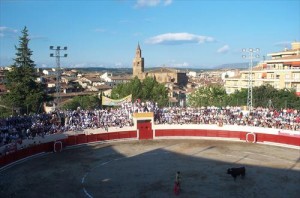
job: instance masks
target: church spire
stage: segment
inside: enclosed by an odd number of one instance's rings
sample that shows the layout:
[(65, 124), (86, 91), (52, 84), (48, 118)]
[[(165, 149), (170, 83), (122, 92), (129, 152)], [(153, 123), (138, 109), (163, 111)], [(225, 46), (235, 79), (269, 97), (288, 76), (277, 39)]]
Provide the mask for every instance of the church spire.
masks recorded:
[(138, 43), (137, 50), (141, 51), (140, 46), (138, 41)]
[(133, 76), (137, 76), (142, 79), (143, 78), (144, 66), (144, 58), (142, 56), (142, 51), (140, 47), (139, 43), (138, 41), (138, 45), (137, 45), (135, 57), (133, 61)]
[(141, 57), (142, 56), (141, 53), (141, 49), (139, 43), (139, 41), (137, 46), (136, 53), (136, 57)]

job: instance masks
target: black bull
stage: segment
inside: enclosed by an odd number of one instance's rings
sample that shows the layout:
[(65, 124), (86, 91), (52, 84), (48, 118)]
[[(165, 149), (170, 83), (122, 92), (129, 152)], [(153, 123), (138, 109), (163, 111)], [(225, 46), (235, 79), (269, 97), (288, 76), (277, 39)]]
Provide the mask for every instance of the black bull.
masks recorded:
[(243, 179), (246, 173), (246, 171), (245, 167), (240, 167), (238, 168), (230, 168), (227, 170), (227, 174), (231, 174), (231, 175), (234, 179), (235, 182), (237, 176), (241, 175)]

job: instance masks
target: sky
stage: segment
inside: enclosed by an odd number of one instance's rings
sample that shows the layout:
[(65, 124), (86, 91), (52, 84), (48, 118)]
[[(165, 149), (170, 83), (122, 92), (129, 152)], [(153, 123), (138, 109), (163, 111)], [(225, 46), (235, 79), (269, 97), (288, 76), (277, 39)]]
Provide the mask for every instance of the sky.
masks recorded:
[(290, 43), (294, 41), (300, 41), (300, 0), (218, 0), (90, 0), (0, 0), (0, 66), (6, 66), (12, 64), (16, 54), (15, 46), (18, 46), (22, 29), (26, 26), (29, 32), (30, 40), (29, 46), (33, 53), (32, 58), (38, 67), (56, 67), (55, 58), (49, 56), (52, 52), (48, 46), (68, 46), (67, 51), (61, 51), (61, 55), (67, 52), (68, 58), (61, 58), (61, 67), (132, 67), (132, 62), (139, 42), (145, 62), (145, 68), (161, 66), (185, 68), (193, 67), (198, 68), (211, 68), (218, 65), (250, 61), (242, 58), (242, 49), (260, 48), (258, 62), (269, 53), (280, 51), (285, 48), (290, 48)]

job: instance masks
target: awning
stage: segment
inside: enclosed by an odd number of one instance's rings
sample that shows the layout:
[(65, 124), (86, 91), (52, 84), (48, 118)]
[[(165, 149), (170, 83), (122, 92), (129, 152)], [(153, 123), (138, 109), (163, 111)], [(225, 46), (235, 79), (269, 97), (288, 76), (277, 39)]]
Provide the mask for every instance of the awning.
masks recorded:
[(300, 61), (295, 61), (293, 62), (285, 62), (282, 64), (287, 65), (296, 66), (300, 66)]

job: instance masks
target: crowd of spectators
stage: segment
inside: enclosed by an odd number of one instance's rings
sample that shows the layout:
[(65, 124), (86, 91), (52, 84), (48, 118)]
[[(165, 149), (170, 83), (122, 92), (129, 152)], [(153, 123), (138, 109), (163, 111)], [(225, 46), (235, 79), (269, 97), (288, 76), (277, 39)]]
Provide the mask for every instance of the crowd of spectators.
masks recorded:
[(33, 139), (38, 136), (43, 137), (47, 135), (58, 133), (62, 133), (66, 131), (78, 131), (90, 128), (103, 128), (108, 131), (109, 128), (116, 127), (133, 126), (132, 114), (135, 112), (154, 112), (154, 118), (155, 124), (216, 124), (220, 126), (225, 125), (235, 125), (274, 128), (300, 131), (300, 111), (292, 109), (284, 109), (278, 110), (266, 108), (255, 108), (251, 113), (243, 111), (241, 107), (223, 107), (225, 108), (209, 107), (194, 108), (186, 107), (167, 107), (159, 108), (156, 103), (150, 102), (143, 102), (137, 101), (133, 103), (126, 103), (117, 108), (113, 108), (90, 110), (82, 110), (79, 108), (73, 111), (66, 111), (20, 116), (14, 116), (0, 119), (0, 147), (13, 142), (20, 143), (25, 139)]
[(258, 127), (273, 128), (289, 130), (295, 130), (300, 131), (300, 113), (298, 110), (290, 109), (286, 109), (278, 110), (266, 108), (254, 108), (250, 113), (247, 111), (243, 111), (241, 107), (227, 107), (221, 108), (213, 107), (191, 108), (167, 107), (158, 110), (155, 115), (156, 124), (166, 124), (164, 123), (173, 124), (207, 124), (230, 125), (251, 126)]

